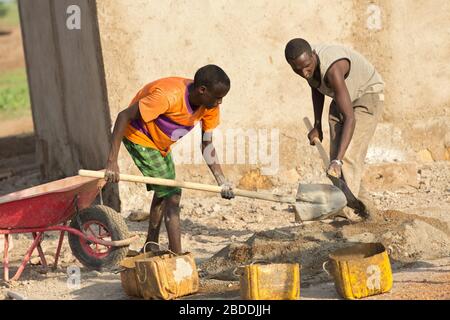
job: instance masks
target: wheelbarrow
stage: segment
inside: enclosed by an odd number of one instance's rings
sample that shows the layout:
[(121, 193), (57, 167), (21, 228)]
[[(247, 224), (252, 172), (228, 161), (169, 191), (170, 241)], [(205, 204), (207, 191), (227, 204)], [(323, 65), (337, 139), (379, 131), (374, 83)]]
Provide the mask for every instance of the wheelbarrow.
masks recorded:
[(11, 279), (13, 281), (18, 280), (36, 248), (45, 271), (48, 267), (41, 245), (46, 232), (60, 231), (59, 240), (54, 259), (53, 269), (56, 269), (66, 231), (67, 232), (69, 245), (74, 256), (87, 268), (97, 270), (112, 268), (127, 256), (128, 247), (138, 236), (130, 237), (128, 229), (122, 216), (111, 208), (103, 205), (91, 206), (106, 182), (102, 179), (74, 176), (13, 193), (0, 197), (0, 235), (4, 235), (4, 247), (3, 258), (4, 280), (9, 282), (9, 261), (8, 252), (10, 235), (30, 233), (34, 239), (28, 249), (16, 273)]

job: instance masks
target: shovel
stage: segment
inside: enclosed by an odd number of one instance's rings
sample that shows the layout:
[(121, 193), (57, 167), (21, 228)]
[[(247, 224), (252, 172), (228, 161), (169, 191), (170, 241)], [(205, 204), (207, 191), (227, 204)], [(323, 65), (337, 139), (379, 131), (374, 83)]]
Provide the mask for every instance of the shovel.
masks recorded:
[[(251, 191), (233, 188), (233, 193), (237, 196), (289, 204), (293, 206), (295, 215), (296, 222), (316, 220), (321, 218), (322, 216), (331, 214), (337, 212), (347, 205), (346, 199), (342, 191), (334, 186), (325, 184), (300, 184), (295, 197), (291, 196), (276, 195), (276, 194)], [(221, 193), (221, 187), (219, 186), (188, 182), (166, 179), (120, 174), (120, 181), (132, 182), (182, 188), (217, 193)], [(105, 172), (101, 171), (79, 170), (79, 175), (84, 177), (101, 178), (105, 178)]]
[[(327, 172), (327, 177), (330, 179), (334, 186), (340, 189), (344, 194), (349, 207), (357, 210), (364, 214), (365, 210), (365, 205), (359, 200), (355, 196), (349, 188), (347, 184), (344, 179), (335, 176), (329, 175)], [(328, 156), (319, 138), (315, 138), (313, 142), (315, 146), (316, 146), (326, 170), (330, 163)], [(309, 119), (306, 116), (303, 120), (309, 132), (313, 129), (312, 125)]]

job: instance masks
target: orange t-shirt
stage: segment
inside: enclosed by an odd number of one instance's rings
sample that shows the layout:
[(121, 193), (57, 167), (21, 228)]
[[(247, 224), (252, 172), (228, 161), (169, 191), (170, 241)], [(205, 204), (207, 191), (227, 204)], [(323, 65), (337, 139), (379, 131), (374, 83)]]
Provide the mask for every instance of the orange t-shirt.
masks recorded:
[(219, 105), (211, 109), (201, 106), (194, 112), (189, 104), (188, 95), (188, 87), (193, 81), (189, 79), (174, 77), (160, 79), (148, 84), (141, 89), (133, 99), (130, 106), (139, 101), (139, 109), (142, 119), (131, 121), (128, 125), (125, 132), (125, 137), (129, 140), (137, 144), (159, 150), (164, 157), (170, 152), (170, 148), (172, 144), (192, 130), (197, 123), (201, 120), (203, 132), (210, 131), (214, 129), (219, 125), (220, 115)]

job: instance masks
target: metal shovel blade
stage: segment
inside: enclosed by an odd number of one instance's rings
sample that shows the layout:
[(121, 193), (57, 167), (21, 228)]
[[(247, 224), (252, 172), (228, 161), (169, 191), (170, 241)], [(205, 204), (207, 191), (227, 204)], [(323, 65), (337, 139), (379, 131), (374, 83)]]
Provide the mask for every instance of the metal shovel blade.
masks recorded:
[(305, 221), (318, 220), (325, 219), (343, 209), (347, 204), (347, 200), (345, 194), (338, 188), (332, 185), (324, 184), (300, 184), (298, 188), (295, 207), (296, 213), (296, 222)]

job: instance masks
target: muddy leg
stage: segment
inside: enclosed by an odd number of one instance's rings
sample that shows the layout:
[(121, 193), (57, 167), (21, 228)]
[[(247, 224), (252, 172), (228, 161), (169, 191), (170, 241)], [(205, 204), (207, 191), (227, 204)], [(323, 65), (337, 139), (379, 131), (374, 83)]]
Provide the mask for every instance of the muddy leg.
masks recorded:
[(163, 208), (166, 229), (168, 234), (169, 244), (169, 249), (176, 253), (182, 253), (181, 240), (180, 217), (180, 205), (181, 194), (175, 194), (167, 198), (165, 198)]
[[(153, 197), (150, 210), (149, 224), (146, 242), (154, 242), (159, 243), (159, 235), (163, 214), (162, 210), (162, 206), (164, 198), (158, 198), (155, 193)], [(149, 244), (140, 251), (143, 251), (157, 251), (159, 250), (158, 246), (154, 244)]]

